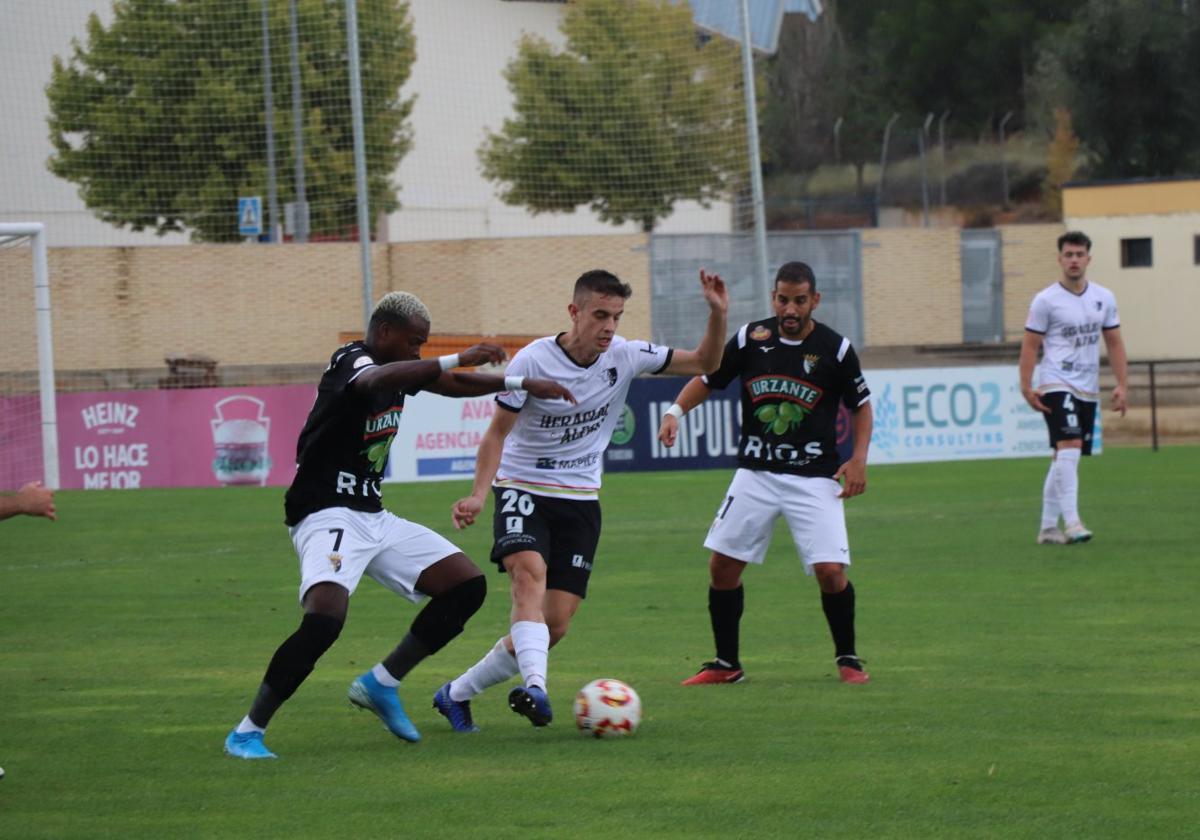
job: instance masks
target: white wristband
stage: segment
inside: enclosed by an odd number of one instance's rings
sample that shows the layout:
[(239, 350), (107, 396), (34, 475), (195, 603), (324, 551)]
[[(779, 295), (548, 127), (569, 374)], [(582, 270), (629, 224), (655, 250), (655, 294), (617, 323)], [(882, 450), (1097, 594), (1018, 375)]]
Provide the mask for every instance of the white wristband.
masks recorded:
[(460, 366), (459, 358), (459, 354), (444, 355), (438, 358), (439, 363), (442, 371), (447, 371)]
[(504, 378), (505, 389), (508, 391), (524, 390), (525, 377), (513, 375), (509, 375)]
[(665, 412), (665, 414), (670, 415), (679, 420), (685, 414), (684, 410), (678, 403), (673, 403)]

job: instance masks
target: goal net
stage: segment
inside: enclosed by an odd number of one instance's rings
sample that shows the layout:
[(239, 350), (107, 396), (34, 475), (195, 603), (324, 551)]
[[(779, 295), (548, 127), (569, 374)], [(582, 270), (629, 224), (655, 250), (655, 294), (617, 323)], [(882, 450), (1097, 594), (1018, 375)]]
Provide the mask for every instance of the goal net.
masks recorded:
[(59, 482), (57, 426), (47, 253), (43, 225), (34, 223), (0, 223), (0, 295), (5, 301), (5, 316), (1, 321), (0, 344), (17, 350), (13, 353), (5, 353), (0, 369), (0, 490), (14, 490), (31, 481), (39, 480), (49, 487), (57, 489)]

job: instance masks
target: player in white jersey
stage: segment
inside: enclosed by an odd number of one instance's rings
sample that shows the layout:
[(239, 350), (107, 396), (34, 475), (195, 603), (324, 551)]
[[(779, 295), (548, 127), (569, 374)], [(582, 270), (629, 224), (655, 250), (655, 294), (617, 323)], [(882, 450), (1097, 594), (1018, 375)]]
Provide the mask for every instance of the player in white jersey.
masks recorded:
[(627, 341), (615, 333), (631, 289), (610, 273), (598, 270), (585, 273), (577, 281), (568, 311), (573, 325), (569, 331), (535, 341), (513, 356), (508, 375), (531, 377), (553, 375), (577, 397), (577, 405), (565, 407), (517, 392), (497, 395), (499, 408), (479, 447), (472, 494), (452, 506), (455, 527), (470, 526), (482, 511), (489, 491), (495, 496), (493, 561), (511, 576), (512, 606), (510, 631), (476, 664), (436, 693), (433, 703), (457, 731), (475, 731), (468, 701), (485, 689), (521, 674), (522, 684), (509, 693), (509, 706), (537, 726), (548, 725), (553, 716), (546, 690), (548, 649), (562, 639), (586, 592), (600, 533), (599, 493), (602, 457), (623, 408), (631, 380), (641, 374), (701, 374), (717, 369), (724, 344), (728, 295), (721, 277), (699, 272), (709, 313), (705, 335), (695, 350), (674, 350), (643, 341)]
[[(1027, 403), (1045, 416), (1053, 457), (1044, 483), (1042, 520), (1037, 542), (1042, 545), (1087, 542), (1093, 534), (1082, 522), (1078, 510), (1078, 468), (1081, 455), (1090, 455), (1097, 405), (1100, 398), (1099, 379), (1100, 358), (1099, 345), (1102, 335), (1117, 383), (1112, 393), (1112, 408), (1123, 416), (1126, 410), (1127, 356), (1120, 332), (1116, 301), (1111, 291), (1087, 280), (1091, 241), (1084, 233), (1069, 232), (1058, 238), (1058, 258), (1063, 278), (1034, 296), (1026, 323), (1019, 361), (1020, 386)], [(1033, 385), (1033, 374), (1040, 347), (1043, 353), (1036, 389)], [(1058, 520), (1061, 514), (1065, 528), (1059, 531)]]

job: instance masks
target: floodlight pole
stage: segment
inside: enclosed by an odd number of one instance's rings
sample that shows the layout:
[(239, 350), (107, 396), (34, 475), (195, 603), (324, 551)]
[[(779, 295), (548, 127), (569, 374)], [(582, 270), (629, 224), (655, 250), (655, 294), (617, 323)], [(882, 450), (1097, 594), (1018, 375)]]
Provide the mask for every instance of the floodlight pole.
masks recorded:
[(740, 7), (744, 93), (746, 113), (755, 243), (755, 274), (762, 290), (768, 288), (768, 266), (765, 216), (757, 118), (755, 82), (749, 14), (748, 0), (740, 0)]
[(269, 239), (272, 243), (280, 243), (283, 237), (279, 235), (280, 221), (276, 180), (273, 95), (270, 46), (268, 0), (263, 0), (262, 5), (263, 78), (266, 138), (268, 193), (268, 205), (270, 216), (270, 222), (267, 228)]
[(363, 120), (363, 112), (356, 0), (346, 0), (346, 17), (354, 152), (355, 164), (358, 236), (360, 245), (360, 254), (364, 316), (364, 331), (369, 322), (374, 299), (371, 257), (371, 233), (369, 215), (367, 177)]
[(306, 196), (303, 126), (302, 90), (300, 73), (297, 0), (289, 0), (292, 103), (294, 138), (295, 219), (293, 242), (303, 243), (308, 241), (309, 218)]

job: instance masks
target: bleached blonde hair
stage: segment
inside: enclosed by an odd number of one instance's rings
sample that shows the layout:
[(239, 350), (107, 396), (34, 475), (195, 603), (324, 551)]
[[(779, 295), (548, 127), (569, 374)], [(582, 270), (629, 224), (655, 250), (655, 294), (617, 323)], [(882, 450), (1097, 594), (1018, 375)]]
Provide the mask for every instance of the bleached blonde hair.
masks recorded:
[(383, 296), (376, 305), (372, 314), (372, 319), (381, 318), (388, 320), (402, 319), (408, 321), (415, 317), (431, 323), (432, 319), (428, 308), (413, 294), (401, 291), (393, 291)]

